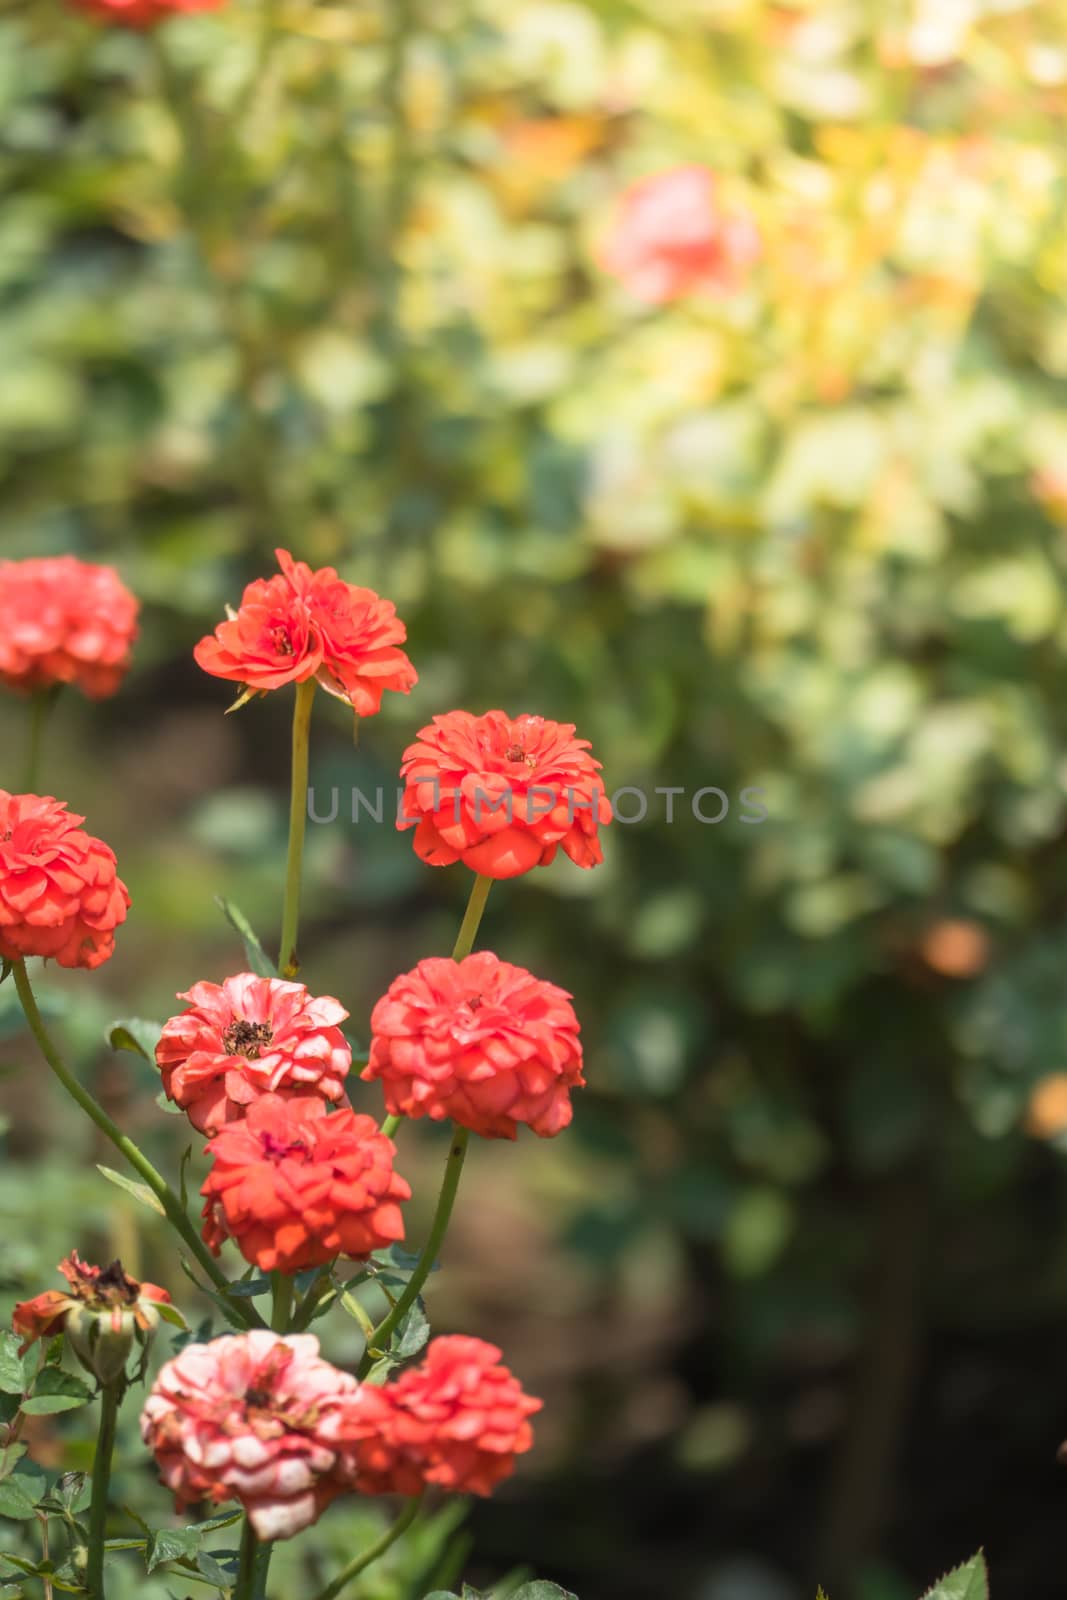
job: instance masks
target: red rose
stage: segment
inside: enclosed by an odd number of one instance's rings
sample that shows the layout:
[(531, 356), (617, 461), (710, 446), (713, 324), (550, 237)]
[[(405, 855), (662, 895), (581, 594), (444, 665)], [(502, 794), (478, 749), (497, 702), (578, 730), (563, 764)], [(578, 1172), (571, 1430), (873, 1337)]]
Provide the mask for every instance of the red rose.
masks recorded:
[(382, 1080), (388, 1112), (414, 1118), (451, 1119), (483, 1136), (515, 1138), (518, 1124), (526, 1124), (542, 1137), (556, 1135), (571, 1122), (570, 1088), (584, 1084), (579, 1026), (567, 993), (484, 951), (460, 961), (430, 957), (396, 980), (373, 1009), (370, 1057), (362, 1078)]
[(302, 984), (243, 973), (225, 980), (222, 986), (203, 981), (178, 998), (190, 1001), (189, 1009), (166, 1022), (155, 1052), (166, 1094), (187, 1112), (194, 1126), (208, 1135), (245, 1114), (247, 1107), (265, 1092), (287, 1096), (316, 1094), (333, 1103), (343, 1098), (345, 1078), (351, 1066), (351, 1050), (339, 1026), (349, 1013), (332, 997), (312, 997)]
[(435, 717), (405, 752), (400, 773), (406, 782), (398, 828), (416, 827), (414, 848), (422, 860), (439, 867), (461, 860), (475, 872), (494, 878), (510, 878), (552, 861), (559, 846), (578, 866), (591, 867), (603, 861), (597, 829), (611, 821), (611, 809), (599, 776), (600, 764), (589, 753), (589, 742), (574, 738), (575, 727), (528, 715), (513, 719), (497, 709), (478, 717), (462, 710)]
[(418, 678), (401, 646), (407, 631), (396, 615), (395, 606), (372, 591), (346, 583), (331, 567), (314, 571), (282, 550), (276, 551), (282, 575), (249, 584), (237, 613), (197, 645), (193, 655), (200, 666), (210, 674), (244, 685), (248, 692), (262, 692), (315, 678), (332, 694), (347, 701), (359, 716), (377, 713), (385, 690), (408, 693)]
[(265, 692), (316, 676), (323, 663), (322, 637), (312, 626), (308, 610), (282, 575), (268, 580), (256, 580), (245, 589), (239, 611), (217, 627), (213, 636), (202, 639), (193, 652), (195, 660), (207, 673), (245, 685), (248, 690)]
[(349, 702), (358, 715), (367, 716), (378, 713), (385, 690), (408, 693), (417, 681), (417, 674), (400, 645), (406, 641), (406, 628), (397, 616), (394, 604), (371, 591), (345, 582), (332, 567), (313, 571), (306, 564), (297, 562), (284, 550), (276, 551), (277, 559), (295, 592), (300, 595), (323, 642), (324, 665), (318, 676), (320, 684), (330, 693)]
[(138, 602), (111, 567), (86, 564), (70, 556), (0, 562), (0, 680), (9, 687), (29, 692), (61, 684), (74, 684), (93, 699), (114, 694), (129, 666), (132, 645), (137, 633)]
[(113, 955), (115, 927), (124, 921), (130, 901), (125, 884), (117, 877), (115, 855), (106, 844), (82, 831), (78, 825), (85, 819), (69, 812), (56, 798), (11, 794), (0, 789), (0, 956), (12, 961), (31, 956), (55, 959), (61, 966), (95, 968)]
[(244, 1119), (226, 1124), (207, 1147), (215, 1162), (202, 1190), (205, 1240), (217, 1254), (226, 1238), (233, 1238), (246, 1259), (264, 1271), (291, 1273), (326, 1263), (339, 1254), (360, 1259), (405, 1237), (399, 1202), (410, 1199), (410, 1186), (393, 1170), (394, 1146), (370, 1117), (345, 1109), (327, 1115), (323, 1100), (314, 1097), (290, 1099), (267, 1093), (253, 1103)]
[(364, 1383), (355, 1408), (367, 1436), (356, 1444), (359, 1490), (368, 1494), (419, 1494), (430, 1484), (453, 1492), (486, 1495), (513, 1471), (516, 1456), (529, 1450), (534, 1439), (528, 1418), (542, 1408), (542, 1402), (525, 1394), (508, 1368), (500, 1364), (501, 1350), (474, 1337), (454, 1336), (433, 1339), (424, 1361), (381, 1389)]

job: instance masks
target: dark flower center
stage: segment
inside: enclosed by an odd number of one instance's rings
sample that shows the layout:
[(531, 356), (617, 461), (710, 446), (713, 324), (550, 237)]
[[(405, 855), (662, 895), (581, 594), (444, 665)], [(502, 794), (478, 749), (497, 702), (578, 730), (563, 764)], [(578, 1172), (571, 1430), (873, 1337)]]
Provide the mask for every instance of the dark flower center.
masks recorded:
[(262, 1048), (270, 1045), (273, 1039), (273, 1030), (268, 1023), (253, 1023), (244, 1019), (236, 1019), (223, 1034), (226, 1053), (230, 1055), (240, 1054), (250, 1060), (258, 1059)]
[(469, 1010), (476, 1011), (480, 1009), (484, 1003), (483, 998), (479, 995), (475, 995), (467, 1000), (466, 1004)]
[(276, 654), (284, 656), (294, 656), (295, 650), (289, 632), (285, 627), (278, 625), (271, 629), (271, 638)]
[(247, 1406), (257, 1409), (265, 1409), (270, 1405), (271, 1395), (264, 1389), (253, 1387), (246, 1391), (245, 1402)]
[(289, 1142), (278, 1138), (268, 1130), (260, 1134), (260, 1143), (265, 1157), (272, 1159), (278, 1159), (285, 1158), (298, 1153), (302, 1156), (307, 1157), (307, 1146), (300, 1140)]

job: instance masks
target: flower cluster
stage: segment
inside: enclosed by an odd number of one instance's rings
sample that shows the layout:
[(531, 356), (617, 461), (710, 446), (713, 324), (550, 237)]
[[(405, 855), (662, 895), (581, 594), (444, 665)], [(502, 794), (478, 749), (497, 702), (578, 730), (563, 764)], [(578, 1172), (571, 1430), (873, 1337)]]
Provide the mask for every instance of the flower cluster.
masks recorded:
[(458, 962), (431, 958), (395, 980), (373, 1010), (370, 1058), (362, 1078), (382, 1081), (388, 1111), (412, 1117), (449, 1118), (486, 1137), (515, 1138), (518, 1124), (525, 1123), (541, 1136), (555, 1136), (571, 1122), (570, 1088), (584, 1084), (578, 1022), (566, 992), (484, 951)]
[[(363, 1383), (323, 1361), (314, 1336), (257, 1329), (186, 1347), (162, 1369), (143, 1410), (142, 1433), (179, 1505), (238, 1500), (260, 1540), (286, 1539), (310, 1524), (340, 1492), (419, 1494), (428, 1487), (487, 1495), (532, 1444), (530, 1420), (542, 1403), (526, 1395), (493, 1346), (462, 1336), (432, 1340), (423, 1361), (384, 1386)], [(341, 1027), (349, 1015), (338, 1000), (282, 979), (241, 972), (220, 982), (200, 981), (179, 996), (187, 1007), (164, 1023), (155, 1053), (165, 1093), (208, 1139), (200, 1262), (208, 1270), (229, 1240), (258, 1271), (289, 1276), (345, 1258), (359, 1262), (405, 1238), (401, 1207), (412, 1191), (394, 1167), (395, 1145), (372, 1117), (351, 1109), (345, 1095), (353, 1054)], [(553, 1137), (571, 1121), (570, 1091), (584, 1083), (578, 1021), (565, 991), (485, 951), (452, 960), (428, 959), (395, 979), (372, 1013), (372, 1044), (362, 1080), (381, 1083), (390, 1116), (453, 1121), (487, 1138), (515, 1138), (520, 1125)], [(433, 719), (403, 757), (406, 802), (400, 826), (415, 826), (415, 851), (435, 866), (459, 861), (487, 878), (515, 877), (564, 853), (584, 868), (601, 861), (599, 829), (612, 815), (589, 746), (572, 728), (537, 717), (455, 712)], [(239, 610), (195, 650), (204, 670), (244, 685), (245, 696), (315, 679), (364, 716), (378, 711), (386, 688), (407, 692), (417, 679), (401, 645), (406, 633), (389, 602), (279, 552), (280, 573), (248, 585)], [(94, 966), (107, 959), (130, 901), (111, 852), (55, 799), (0, 792), (0, 956), (50, 955), (67, 966)], [(17, 1306), (14, 1326), (28, 1343), (63, 1329), (84, 1364), (121, 1393), (132, 1344), (145, 1345), (170, 1297), (113, 1266), (89, 1267), (74, 1254), (61, 1268), (70, 1285)], [(119, 669), (118, 637), (133, 616), (116, 603), (113, 628), (79, 636), (78, 651), (96, 691)], [(421, 1285), (413, 1278), (392, 1315), (397, 1323)], [(303, 1326), (316, 1308), (305, 1301)]]
[(190, 1001), (188, 1009), (165, 1024), (155, 1053), (167, 1096), (186, 1111), (194, 1127), (211, 1136), (225, 1123), (240, 1118), (261, 1094), (317, 1096), (328, 1102), (340, 1101), (351, 1064), (351, 1050), (339, 1026), (349, 1013), (332, 997), (312, 997), (302, 984), (241, 973), (218, 984), (202, 981), (177, 998)]
[(761, 253), (760, 236), (747, 213), (726, 209), (720, 198), (720, 186), (714, 172), (695, 164), (660, 172), (633, 184), (621, 197), (613, 223), (601, 247), (600, 262), (605, 271), (618, 278), (636, 299), (651, 305), (661, 305), (701, 289), (733, 290)]
[(344, 1109), (328, 1115), (323, 1101), (317, 1097), (289, 1098), (264, 1093), (250, 1106), (244, 1119), (226, 1124), (207, 1147), (215, 1162), (201, 1192), (204, 1196), (205, 1239), (217, 1253), (226, 1238), (233, 1238), (246, 1259), (266, 1271), (293, 1273), (328, 1262), (338, 1255), (360, 1259), (405, 1237), (399, 1203), (411, 1197), (410, 1186), (393, 1169), (394, 1146), (370, 1117)]
[(264, 1329), (190, 1346), (161, 1369), (141, 1415), (142, 1434), (180, 1508), (202, 1500), (239, 1500), (261, 1540), (287, 1539), (311, 1524), (341, 1492), (418, 1494), (432, 1484), (460, 1493), (489, 1494), (533, 1441), (528, 1418), (541, 1407), (500, 1362), (500, 1350), (472, 1338), (443, 1338), (432, 1341), (424, 1363), (383, 1388), (363, 1384), (322, 1360), (314, 1335), (279, 1336)]
[(513, 719), (497, 709), (478, 717), (460, 710), (435, 717), (404, 753), (401, 770), (405, 783), (399, 829), (415, 826), (414, 847), (420, 858), (434, 867), (461, 861), (475, 872), (496, 879), (512, 878), (553, 860), (559, 846), (579, 866), (589, 868), (603, 861), (597, 829), (611, 821), (611, 807), (599, 777), (600, 763), (591, 756), (589, 742), (574, 738), (575, 727), (528, 715)]
[(106, 844), (81, 830), (82, 817), (73, 814), (57, 799), (32, 795), (14, 795), (0, 789), (0, 955), (10, 961), (32, 956), (56, 959), (60, 966), (96, 968), (113, 954), (115, 928), (124, 921), (130, 901), (128, 891), (117, 875), (115, 855)]
[(64, 684), (73, 684), (91, 698), (103, 698), (114, 694), (129, 666), (132, 646), (137, 634), (138, 603), (111, 567), (87, 564), (68, 556), (0, 562), (0, 682), (16, 690), (32, 692)]
[(344, 582), (331, 567), (315, 571), (282, 549), (276, 552), (282, 574), (248, 584), (237, 612), (197, 645), (193, 655), (207, 673), (243, 685), (247, 696), (314, 679), (334, 695), (349, 702), (359, 716), (377, 714), (385, 690), (408, 693), (417, 681), (417, 673), (401, 648), (407, 633), (392, 604), (372, 591)]

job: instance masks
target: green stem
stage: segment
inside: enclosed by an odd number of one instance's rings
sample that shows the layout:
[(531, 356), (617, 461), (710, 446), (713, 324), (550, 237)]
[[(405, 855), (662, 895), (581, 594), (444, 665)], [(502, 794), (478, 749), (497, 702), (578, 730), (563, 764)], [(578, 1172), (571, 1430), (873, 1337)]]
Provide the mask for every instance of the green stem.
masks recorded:
[(262, 1600), (272, 1549), (271, 1543), (261, 1543), (255, 1533), (250, 1520), (246, 1517), (242, 1531), (240, 1546), (238, 1571), (232, 1600)]
[(464, 917), (452, 953), (452, 958), (458, 962), (471, 953), (493, 881), (490, 877), (480, 874), (475, 876)]
[(272, 1276), (272, 1306), (271, 1327), (273, 1331), (283, 1334), (289, 1332), (293, 1297), (293, 1279), (279, 1272), (274, 1272)]
[(51, 689), (39, 690), (33, 694), (30, 703), (28, 744), (23, 789), (23, 793), (37, 793), (43, 733), (51, 711), (58, 697), (58, 686)]
[(112, 1459), (116, 1438), (118, 1413), (121, 1400), (121, 1385), (108, 1385), (101, 1389), (101, 1410), (96, 1449), (92, 1471), (86, 1587), (93, 1600), (104, 1600), (104, 1563), (109, 1489)]
[(128, 1138), (66, 1067), (47, 1032), (35, 999), (24, 960), (13, 963), (14, 980), (26, 1020), (44, 1058), (66, 1091), (126, 1159), (161, 1203), (166, 1217), (181, 1236), (201, 1267), (234, 1313), (247, 1326), (261, 1325), (258, 1314), (229, 1293), (229, 1283), (199, 1236), (180, 1201), (162, 1176), (134, 1142)]
[(455, 1126), (436, 1210), (429, 1236), (410, 1279), (404, 1290), (382, 1322), (374, 1329), (359, 1369), (359, 1376), (364, 1378), (376, 1360), (373, 1350), (382, 1351), (388, 1347), (388, 1341), (417, 1299), (435, 1263), (449, 1226), (470, 1137), (468, 1129)]
[(326, 1289), (333, 1293), (332, 1277), (333, 1261), (322, 1267), (317, 1278), (313, 1281), (291, 1320), (290, 1332), (304, 1331), (310, 1324)]
[(404, 1534), (414, 1521), (420, 1509), (421, 1500), (416, 1498), (410, 1501), (402, 1513), (381, 1538), (349, 1563), (336, 1578), (318, 1595), (317, 1600), (334, 1600), (351, 1581), (365, 1571), (384, 1554)]
[(402, 1114), (395, 1114), (386, 1117), (383, 1121), (379, 1131), (387, 1137), (393, 1138), (399, 1126), (403, 1120)]
[(302, 868), (307, 815), (310, 730), (313, 703), (316, 687), (315, 679), (297, 685), (292, 734), (292, 771), (288, 855), (279, 965), (280, 976), (291, 978), (300, 970), (296, 948), (299, 923)]

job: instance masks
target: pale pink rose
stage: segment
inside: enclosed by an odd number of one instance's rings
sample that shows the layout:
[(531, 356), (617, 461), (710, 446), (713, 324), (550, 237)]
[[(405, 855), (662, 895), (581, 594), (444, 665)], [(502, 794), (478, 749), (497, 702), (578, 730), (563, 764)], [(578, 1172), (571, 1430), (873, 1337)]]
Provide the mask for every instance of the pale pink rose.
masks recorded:
[(334, 1497), (355, 1487), (355, 1463), (351, 1440), (368, 1431), (355, 1415), (358, 1381), (320, 1358), (318, 1340), (310, 1334), (282, 1337), (264, 1329), (189, 1346), (162, 1368), (143, 1408), (140, 1431), (180, 1509), (204, 1500), (241, 1502), (260, 1540), (288, 1539), (315, 1522)]

